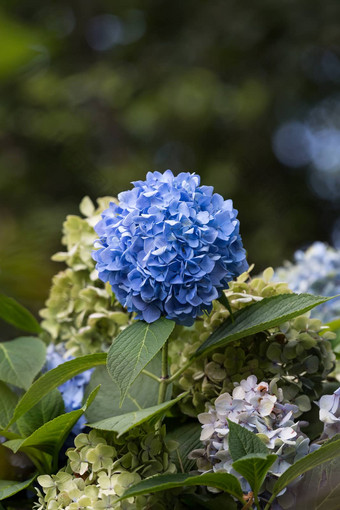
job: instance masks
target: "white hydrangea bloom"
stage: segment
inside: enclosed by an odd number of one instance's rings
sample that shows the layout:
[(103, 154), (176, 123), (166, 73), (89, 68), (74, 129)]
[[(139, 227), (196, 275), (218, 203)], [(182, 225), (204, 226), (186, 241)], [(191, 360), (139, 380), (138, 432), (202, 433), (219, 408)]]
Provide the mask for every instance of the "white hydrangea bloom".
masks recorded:
[(332, 437), (336, 434), (340, 433), (340, 387), (331, 395), (326, 395), (322, 396), (318, 404), (320, 408), (319, 415), (320, 421), (324, 422), (324, 430), (322, 436), (323, 439)]
[(241, 478), (238, 474), (233, 471), (232, 466), (233, 462), (229, 452), (228, 439), (229, 430), (228, 419), (246, 428), (260, 437), (269, 449), (278, 455), (278, 459), (271, 468), (271, 472), (277, 475), (282, 474), (296, 459), (299, 454), (299, 450), (309, 448), (309, 439), (304, 436), (299, 429), (299, 423), (294, 423), (293, 415), (298, 412), (298, 406), (283, 403), (281, 394), (274, 395), (270, 391), (269, 385), (265, 382), (258, 383), (257, 378), (253, 375), (236, 384), (232, 394), (224, 393), (217, 398), (214, 405), (207, 412), (197, 415), (202, 426), (201, 439), (205, 448), (191, 452), (190, 457), (196, 459), (199, 470), (203, 472), (212, 470), (216, 472), (222, 470), (232, 473)]

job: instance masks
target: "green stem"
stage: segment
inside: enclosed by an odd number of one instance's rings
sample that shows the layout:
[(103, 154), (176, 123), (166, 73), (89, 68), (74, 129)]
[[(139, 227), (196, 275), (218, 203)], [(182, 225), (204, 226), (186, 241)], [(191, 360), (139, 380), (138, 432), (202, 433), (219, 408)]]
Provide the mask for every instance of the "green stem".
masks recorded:
[(170, 384), (171, 383), (179, 377), (192, 363), (198, 359), (199, 358), (190, 358), (185, 364), (170, 377), (167, 378), (166, 383), (166, 384)]
[(143, 371), (142, 369), (142, 373), (147, 376), (153, 379), (159, 383), (161, 383), (162, 379), (157, 376), (151, 372), (148, 372), (150, 371), (144, 369)]
[(168, 363), (168, 342), (167, 340), (162, 349), (162, 355), (161, 376), (161, 380), (159, 389), (158, 404), (162, 404), (165, 400), (167, 385), (169, 384)]
[(257, 509), (260, 510), (261, 510), (260, 501), (259, 503), (258, 495), (256, 494), (254, 494), (254, 501)]
[(265, 507), (265, 509), (263, 510), (270, 510), (272, 502), (274, 501), (276, 495), (272, 495), (272, 496)]

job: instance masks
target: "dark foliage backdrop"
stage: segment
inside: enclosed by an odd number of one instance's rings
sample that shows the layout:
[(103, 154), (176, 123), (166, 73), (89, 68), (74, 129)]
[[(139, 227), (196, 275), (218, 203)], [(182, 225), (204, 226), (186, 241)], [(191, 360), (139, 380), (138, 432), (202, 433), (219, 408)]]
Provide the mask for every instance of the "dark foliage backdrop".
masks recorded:
[(91, 197), (116, 194), (129, 186), (129, 181), (142, 178), (148, 170), (196, 171), (205, 183), (214, 185), (218, 192), (233, 199), (240, 217), (244, 243), (258, 271), (269, 264), (275, 265), (292, 256), (293, 251), (318, 239), (335, 243), (338, 239), (337, 220), (340, 208), (340, 117), (339, 2), (319, 0), (245, 1), (227, 0), (171, 2), (151, 0), (98, 1), (6, 0), (1, 5), (0, 114), (0, 288), (37, 311), (46, 297), (51, 277), (58, 267), (48, 259), (60, 247), (61, 225), (66, 214), (78, 212), (78, 203), (86, 193)]

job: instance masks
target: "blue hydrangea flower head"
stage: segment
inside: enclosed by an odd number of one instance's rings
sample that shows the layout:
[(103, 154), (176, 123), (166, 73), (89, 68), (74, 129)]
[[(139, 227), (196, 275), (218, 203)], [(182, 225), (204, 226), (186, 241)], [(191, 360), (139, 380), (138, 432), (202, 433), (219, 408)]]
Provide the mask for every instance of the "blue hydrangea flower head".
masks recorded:
[(223, 289), (227, 288), (229, 282), (248, 268), (246, 257), (239, 231), (239, 221), (231, 200), (225, 200), (209, 186), (200, 186), (200, 176), (184, 172), (176, 176), (168, 169), (165, 173), (149, 172), (145, 181), (135, 181), (133, 189), (118, 194), (119, 204), (113, 203), (102, 214), (102, 218), (94, 228), (100, 238), (95, 245), (98, 249), (93, 253), (100, 279), (111, 284), (115, 297), (131, 312), (136, 312), (138, 318), (150, 323), (163, 316), (180, 324), (191, 325), (196, 317), (212, 310), (212, 301), (218, 297)]
[[(84, 392), (86, 387), (89, 382), (93, 370), (91, 369), (77, 375), (64, 383), (60, 386), (58, 388), (63, 398), (65, 406), (65, 412), (69, 412), (80, 409), (83, 404)], [(44, 369), (46, 371), (52, 370), (61, 364), (74, 358), (70, 356), (65, 358), (65, 350), (61, 344), (58, 345), (50, 344), (47, 349), (47, 357)], [(72, 429), (74, 434), (80, 433), (86, 421), (85, 417), (83, 415)]]
[[(306, 251), (298, 250), (294, 256), (294, 263), (286, 262), (283, 267), (276, 269), (274, 279), (277, 281), (282, 281), (287, 282), (290, 288), (297, 293), (309, 293), (331, 297), (340, 294), (340, 251), (333, 248), (322, 242), (314, 242)], [(311, 311), (311, 316), (319, 319), (326, 323), (339, 318), (340, 316), (340, 299), (336, 298), (325, 303), (317, 307)]]

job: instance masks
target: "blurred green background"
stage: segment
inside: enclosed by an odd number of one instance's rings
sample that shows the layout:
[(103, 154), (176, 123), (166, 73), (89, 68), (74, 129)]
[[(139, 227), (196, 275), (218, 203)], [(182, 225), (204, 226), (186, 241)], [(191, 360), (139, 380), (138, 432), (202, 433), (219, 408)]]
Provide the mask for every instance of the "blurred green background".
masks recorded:
[(3, 0), (0, 9), (0, 218), (0, 289), (37, 311), (47, 296), (51, 276), (61, 268), (49, 259), (60, 247), (61, 227), (66, 214), (78, 212), (78, 204), (83, 196), (115, 195), (128, 187), (131, 180), (142, 179), (148, 170), (195, 171), (201, 175), (203, 183), (212, 185), (226, 198), (232, 198), (239, 213), (244, 244), (258, 271), (268, 265), (278, 265), (298, 248), (317, 240), (338, 243), (340, 200), (340, 28), (340, 2), (319, 0), (244, 1), (228, 0), (145, 1), (38, 0)]

